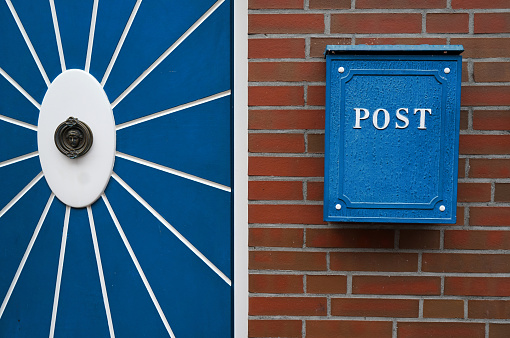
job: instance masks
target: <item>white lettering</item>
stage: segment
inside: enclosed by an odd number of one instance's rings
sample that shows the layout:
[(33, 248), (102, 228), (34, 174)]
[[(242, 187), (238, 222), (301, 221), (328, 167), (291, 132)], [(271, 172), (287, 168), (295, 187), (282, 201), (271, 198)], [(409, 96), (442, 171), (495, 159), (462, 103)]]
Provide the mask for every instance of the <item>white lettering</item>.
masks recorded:
[(431, 116), (432, 114), (432, 113), (431, 109), (418, 108), (414, 110), (414, 115), (418, 112), (420, 112), (420, 124), (418, 128), (418, 129), (423, 130), (427, 129), (426, 128), (425, 123), (425, 118), (427, 111)]
[[(373, 124), (375, 128), (379, 130), (383, 130), (387, 128), (389, 124), (390, 120), (390, 116), (388, 111), (384, 109), (380, 108), (375, 111), (373, 117)], [(385, 120), (384, 121), (384, 125), (381, 127), (378, 126), (378, 115), (380, 111), (384, 112), (384, 116)]]
[(406, 115), (407, 113), (408, 115), (408, 108), (400, 108), (396, 111), (396, 115), (397, 119), (405, 123), (404, 124), (403, 126), (402, 126), (398, 124), (398, 122), (395, 123), (395, 128), (398, 129), (404, 129), (408, 127), (409, 125), (409, 121), (408, 117), (401, 114), (400, 111), (404, 111)]
[[(369, 115), (369, 113), (368, 109), (362, 108), (354, 108), (354, 109), (356, 113), (356, 120), (355, 124), (354, 129), (361, 129), (360, 122), (362, 120), (368, 119)], [(363, 117), (361, 117), (361, 111), (365, 112), (364, 113)]]

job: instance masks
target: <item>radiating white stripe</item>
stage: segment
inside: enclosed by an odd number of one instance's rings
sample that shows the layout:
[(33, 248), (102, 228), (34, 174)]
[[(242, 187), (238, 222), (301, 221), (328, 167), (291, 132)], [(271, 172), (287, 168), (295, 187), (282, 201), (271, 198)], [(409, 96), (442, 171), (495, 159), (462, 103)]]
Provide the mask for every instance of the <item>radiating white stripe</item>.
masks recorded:
[(1, 68), (0, 69), (0, 75), (1, 75), (14, 87), (26, 98), (38, 109), (40, 110), (41, 109), (41, 105), (26, 91), (11, 77)]
[(140, 264), (137, 259), (135, 254), (115, 214), (105, 194), (104, 193), (101, 195), (106, 206), (119, 233), (130, 256), (153, 302), (167, 331), (172, 338), (176, 338), (157, 299), (144, 273)]
[(141, 123), (164, 116), (173, 113), (180, 111), (209, 102), (215, 100), (222, 98), (231, 94), (230, 90), (222, 92), (191, 102), (172, 108), (159, 112), (152, 114), (133, 120), (117, 125), (116, 130), (120, 130)]
[(52, 338), (54, 337), (55, 326), (58, 307), (61, 282), (63, 268), (66, 246), (68, 229), (70, 214), (70, 207), (66, 206), (65, 216), (62, 237), (61, 241), (61, 245), (58, 268), (54, 298), (50, 331), (49, 337)]
[(54, 0), (49, 0), (54, 28), (59, 55), (61, 66), (62, 72), (66, 71), (66, 67), (63, 49), (60, 33), (58, 22), (57, 15), (55, 7)]
[(209, 260), (182, 235), (153, 208), (139, 195), (126, 183), (115, 173), (113, 171), (112, 177), (127, 191), (141, 204), (150, 212), (164, 225), (185, 245), (212, 270), (230, 286), (231, 286), (231, 280), (218, 268)]
[(192, 33), (225, 1), (223, 0), (218, 0), (215, 4), (198, 19), (182, 36), (156, 60), (150, 67), (146, 70), (124, 91), (112, 104), (112, 110), (123, 99), (141, 82), (162, 62)]
[(47, 86), (49, 87), (51, 83), (38, 56), (31, 42), (25, 29), (24, 28), (22, 23), (13, 5), (12, 4), (11, 0), (5, 0), (17, 25), (25, 41), (44, 80)]
[(0, 120), (22, 127), (32, 130), (36, 131), (38, 130), (37, 126), (21, 121), (15, 119), (2, 115), (0, 115)]
[(135, 5), (130, 16), (128, 21), (120, 38), (116, 48), (108, 66), (102, 79), (101, 84), (104, 87), (112, 70), (118, 56), (125, 40), (128, 33), (134, 20), (138, 10), (141, 4), (142, 0), (138, 0)]
[(3, 314), (22, 271), (35, 242), (49, 210), (51, 205), (54, 198), (54, 194), (52, 192), (45, 207), (40, 218), (32, 237), (29, 243), (22, 259), (17, 270), (2, 304), (0, 308), (0, 319)]
[(227, 186), (211, 181), (180, 171), (167, 167), (142, 159), (129, 155), (120, 152), (116, 152), (116, 156), (145, 166), (165, 172), (190, 180), (209, 186), (215, 188), (228, 192), (231, 192), (231, 188)]
[(1, 162), (0, 163), (0, 168), (16, 163), (38, 156), (38, 151), (34, 152), (24, 155), (8, 160)]
[(98, 5), (99, 0), (94, 0), (92, 15), (89, 34), (89, 38), (87, 52), (85, 68), (85, 72), (89, 72), (92, 54), (93, 44), (97, 17)]
[(34, 179), (17, 194), (1, 211), (0, 209), (0, 218), (13, 206), (34, 186), (43, 176), (43, 172), (40, 172)]
[(110, 335), (111, 338), (115, 337), (113, 325), (106, 287), (102, 265), (99, 248), (97, 238), (92, 210), (90, 206), (88, 206), (87, 209), (89, 219), (89, 223), (93, 242), (96, 260), (100, 281), (102, 293), (107, 319)]

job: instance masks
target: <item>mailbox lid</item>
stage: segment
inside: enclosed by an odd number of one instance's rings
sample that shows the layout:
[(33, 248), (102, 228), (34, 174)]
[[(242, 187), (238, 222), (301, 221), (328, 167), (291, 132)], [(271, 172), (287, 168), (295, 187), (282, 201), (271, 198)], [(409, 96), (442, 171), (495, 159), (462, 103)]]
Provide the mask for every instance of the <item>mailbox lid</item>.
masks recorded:
[(463, 46), (375, 46), (381, 53), (364, 53), (365, 49), (372, 46), (327, 46), (326, 134), (324, 219), (328, 221), (391, 222), (420, 223), (456, 223), (456, 206), (458, 159), (458, 142), (460, 111), (461, 52)]
[(348, 54), (354, 55), (365, 54), (392, 55), (411, 55), (415, 54), (428, 55), (460, 55), (464, 50), (463, 45), (430, 45), (425, 44), (421, 45), (326, 45), (325, 55)]

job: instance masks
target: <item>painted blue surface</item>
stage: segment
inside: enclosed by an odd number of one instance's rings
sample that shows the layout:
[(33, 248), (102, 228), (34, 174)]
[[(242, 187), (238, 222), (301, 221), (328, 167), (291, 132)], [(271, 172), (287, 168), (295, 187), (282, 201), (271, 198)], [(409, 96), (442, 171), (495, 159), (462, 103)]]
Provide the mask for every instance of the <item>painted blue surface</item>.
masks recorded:
[(117, 151), (131, 155), (228, 186), (230, 186), (230, 169), (231, 165), (230, 152), (230, 96), (216, 100), (139, 124), (117, 131)]
[[(65, 207), (62, 203), (55, 198), (43, 224), (8, 304), (0, 322), (0, 337), (47, 337), (51, 323), (54, 293), (56, 281)], [(33, 207), (33, 217), (40, 215), (49, 197), (49, 189), (43, 179), (39, 184), (42, 189), (37, 189), (27, 195), (27, 199), (23, 205), (25, 211)], [(32, 218), (29, 223), (30, 227), (24, 235), (31, 235), (38, 221)], [(19, 217), (17, 210), (13, 210), (15, 217)], [(6, 293), (2, 289), (2, 297)], [(8, 239), (2, 236), (4, 240)]]
[(24, 122), (37, 126), (39, 109), (35, 106), (16, 89), (7, 81), (4, 77), (0, 76), (0, 114)]
[[(461, 56), (454, 55), (337, 55), (327, 54), (326, 153), (324, 212), (324, 219), (330, 221), (433, 223), (454, 223), (456, 219), (456, 202), (460, 100)], [(385, 126), (385, 112), (380, 110), (376, 120), (372, 117), (379, 108), (388, 111), (389, 125)], [(425, 120), (421, 121), (421, 112), (414, 109), (431, 109), (431, 114), (425, 113)], [(397, 111), (408, 119), (407, 127), (403, 117), (397, 115)], [(369, 117), (364, 119), (366, 112), (361, 107), (369, 111)], [(402, 50), (401, 45), (389, 50)], [(444, 73), (445, 67), (451, 70), (449, 74)], [(338, 71), (339, 66), (344, 68), (343, 74)], [(439, 211), (440, 206), (445, 206), (445, 211)], [(336, 207), (337, 203), (342, 207), (339, 211)], [(378, 48), (383, 52), (388, 49)], [(407, 113), (400, 108), (407, 108)], [(461, 47), (451, 50), (459, 51)]]
[(30, 159), (3, 167), (0, 168), (0, 184), (2, 188), (2, 192), (0, 195), (0, 211), (6, 205), (42, 171), (38, 156)]
[(17, 147), (7, 147), (0, 152), (0, 162), (2, 162), (19, 156), (37, 151), (37, 135), (36, 131), (28, 129), (0, 120), (0, 144), (7, 144), (16, 139)]

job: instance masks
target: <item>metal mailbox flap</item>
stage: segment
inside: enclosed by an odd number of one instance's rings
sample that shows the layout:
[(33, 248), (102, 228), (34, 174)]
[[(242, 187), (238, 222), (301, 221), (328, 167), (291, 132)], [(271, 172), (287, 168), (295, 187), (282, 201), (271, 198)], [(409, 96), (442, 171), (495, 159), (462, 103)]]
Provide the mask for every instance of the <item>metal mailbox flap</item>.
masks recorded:
[(324, 206), (324, 219), (328, 221), (363, 222), (448, 223), (456, 223), (456, 206), (460, 104), (461, 58), (462, 46), (424, 46), (328, 46), (326, 50), (327, 67), (326, 104), (326, 140)]

